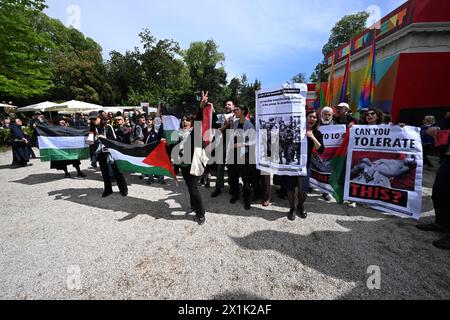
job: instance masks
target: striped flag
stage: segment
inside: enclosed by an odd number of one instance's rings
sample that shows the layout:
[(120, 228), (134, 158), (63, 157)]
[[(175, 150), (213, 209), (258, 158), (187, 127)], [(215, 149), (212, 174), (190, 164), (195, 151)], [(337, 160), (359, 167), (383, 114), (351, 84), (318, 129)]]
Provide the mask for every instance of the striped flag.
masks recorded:
[(38, 139), (40, 154), (40, 158), (42, 162), (51, 161), (80, 160), (89, 158), (89, 147), (86, 142), (88, 136), (89, 130), (77, 128), (61, 126), (48, 126), (38, 125), (36, 128)]
[(162, 116), (163, 124), (163, 135), (169, 145), (173, 144), (177, 144), (179, 139), (178, 135), (176, 134), (180, 128), (181, 121), (182, 120), (172, 115), (164, 115)]
[(351, 66), (351, 62), (350, 55), (349, 53), (348, 57), (342, 86), (341, 93), (340, 102), (344, 102), (349, 103), (350, 99), (350, 92)]
[(364, 108), (368, 108), (372, 107), (372, 103), (374, 98), (375, 83), (376, 77), (376, 37), (374, 36), (373, 42), (368, 61), (367, 72), (363, 85), (358, 105), (358, 111)]
[(176, 176), (173, 167), (166, 150), (166, 142), (157, 142), (146, 145), (131, 145), (105, 139), (99, 139), (101, 142), (108, 150), (120, 171), (124, 173), (141, 173), (147, 175), (158, 175), (172, 177), (176, 179)]
[(331, 57), (332, 61), (331, 70), (329, 78), (326, 96), (326, 99), (325, 104), (328, 106), (333, 106), (334, 98), (334, 73), (335, 59), (334, 55)]

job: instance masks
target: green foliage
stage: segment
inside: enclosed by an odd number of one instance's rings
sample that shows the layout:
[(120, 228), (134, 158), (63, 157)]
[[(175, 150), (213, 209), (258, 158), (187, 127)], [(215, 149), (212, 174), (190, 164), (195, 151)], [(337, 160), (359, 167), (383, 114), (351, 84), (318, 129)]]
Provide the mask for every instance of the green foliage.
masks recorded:
[[(256, 101), (256, 91), (260, 90), (262, 85), (260, 81), (256, 80), (252, 84), (248, 82), (247, 74), (243, 74), (240, 78), (233, 78), (228, 86), (228, 99), (233, 101), (236, 105), (240, 105), (247, 106), (253, 115), (255, 111)], [(221, 108), (215, 108), (223, 112), (223, 107)]]
[(42, 29), (36, 16), (39, 16), (41, 11), (46, 7), (44, 0), (1, 0), (0, 6), (0, 96), (13, 99), (17, 97), (23, 97), (28, 98), (33, 96), (45, 94), (53, 85), (51, 79), (52, 74), (51, 70), (49, 48), (55, 46), (48, 33)]
[(10, 129), (0, 129), (0, 145), (7, 145), (9, 144), (10, 136), (11, 138), (11, 133)]
[(188, 49), (183, 52), (184, 60), (188, 68), (192, 86), (191, 87), (192, 92), (208, 91), (213, 104), (221, 104), (225, 98), (227, 79), (226, 81), (227, 74), (224, 68), (225, 55), (218, 51), (218, 47), (214, 40), (208, 40), (205, 42), (193, 42)]
[(366, 29), (366, 23), (369, 16), (369, 12), (361, 12), (351, 15), (345, 15), (342, 19), (338, 21), (331, 31), (331, 34), (327, 43), (323, 47), (322, 51), (324, 58), (322, 62), (317, 65), (313, 73), (310, 78), (312, 82), (316, 82), (320, 79), (322, 81), (328, 81), (327, 77), (324, 71), (327, 67), (326, 58), (330, 54), (336, 49), (350, 40), (362, 32)]
[(291, 79), (291, 82), (296, 83), (306, 83), (307, 81), (306, 82), (306, 77), (304, 73), (300, 73), (298, 74)]

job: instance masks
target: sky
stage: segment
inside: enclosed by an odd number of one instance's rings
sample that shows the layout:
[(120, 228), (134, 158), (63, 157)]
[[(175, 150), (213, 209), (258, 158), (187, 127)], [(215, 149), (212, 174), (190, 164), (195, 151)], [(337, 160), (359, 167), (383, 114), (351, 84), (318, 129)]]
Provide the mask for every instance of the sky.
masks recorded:
[(254, 0), (167, 0), (160, 1), (147, 0), (47, 0), (48, 8), (44, 11), (49, 16), (60, 20), (66, 25), (71, 24), (102, 46), (105, 60), (109, 59), (109, 52), (114, 50), (122, 53), (140, 46), (139, 33), (147, 27), (157, 39), (172, 39), (178, 42), (182, 49), (188, 49), (191, 42), (212, 39), (219, 45), (219, 51), (225, 54), (225, 68), (228, 74), (228, 80), (246, 73), (251, 83), (256, 79), (263, 82), (263, 88), (272, 88), (281, 85), (299, 73), (304, 73), (308, 80), (315, 67), (323, 59), (321, 49), (328, 39), (332, 28), (343, 16), (367, 10), (374, 12), (369, 20), (375, 20), (386, 15), (406, 1), (404, 0)]

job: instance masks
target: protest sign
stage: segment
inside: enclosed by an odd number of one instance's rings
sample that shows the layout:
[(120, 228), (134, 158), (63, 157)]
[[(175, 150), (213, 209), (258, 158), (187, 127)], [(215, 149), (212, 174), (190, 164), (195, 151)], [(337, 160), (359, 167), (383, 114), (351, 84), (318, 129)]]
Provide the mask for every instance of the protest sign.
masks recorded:
[(323, 139), (325, 150), (323, 154), (318, 154), (314, 149), (313, 152), (311, 162), (311, 172), (310, 183), (312, 187), (316, 188), (325, 193), (333, 194), (333, 189), (330, 183), (330, 177), (332, 173), (331, 161), (335, 156), (338, 149), (342, 143), (346, 130), (346, 125), (328, 125), (319, 127), (319, 131), (323, 134)]
[(256, 93), (256, 125), (257, 135), (256, 160), (258, 169), (264, 172), (285, 176), (306, 176), (307, 154), (306, 123), (305, 111), (307, 91), (307, 86), (304, 84), (288, 84), (276, 89), (270, 90), (261, 90)]
[(391, 125), (382, 125), (378, 126), (354, 126), (350, 131), (350, 136), (346, 171), (345, 192), (344, 196), (346, 200), (374, 205), (375, 209), (405, 217), (420, 218), (422, 203), (422, 189), (423, 155), (420, 133), (420, 128), (407, 126), (403, 128)]

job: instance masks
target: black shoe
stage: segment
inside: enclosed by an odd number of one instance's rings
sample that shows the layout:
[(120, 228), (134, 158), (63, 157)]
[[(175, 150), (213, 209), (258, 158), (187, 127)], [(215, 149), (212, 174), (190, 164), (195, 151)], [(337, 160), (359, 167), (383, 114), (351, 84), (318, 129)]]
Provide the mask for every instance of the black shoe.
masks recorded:
[(105, 198), (111, 195), (112, 194), (114, 193), (111, 191), (106, 192), (106, 191), (102, 194), (102, 198)]
[(328, 202), (331, 201), (331, 198), (329, 194), (328, 193), (324, 193), (322, 196), (323, 199)]
[(205, 224), (206, 220), (205, 217), (201, 218), (200, 218), (196, 216), (194, 217), (194, 221), (196, 221), (200, 226)]
[(121, 194), (123, 197), (127, 197), (128, 195), (128, 191), (124, 191), (126, 192), (121, 192)]
[(219, 196), (222, 192), (220, 189), (216, 189), (211, 195), (212, 198), (215, 198)]
[(249, 201), (245, 201), (245, 205), (244, 206), (245, 210), (250, 210), (251, 208), (251, 203)]
[(446, 250), (450, 250), (450, 236), (443, 238), (439, 240), (437, 240), (433, 242), (433, 246), (434, 246), (440, 249)]
[(295, 221), (296, 219), (296, 213), (295, 209), (291, 209), (288, 215), (288, 219), (291, 221)]
[(297, 213), (300, 218), (305, 219), (307, 218), (307, 213), (303, 206), (299, 206), (297, 209)]
[(65, 178), (71, 178), (71, 175), (68, 173), (66, 173), (65, 176)]
[(230, 204), (234, 204), (239, 200), (239, 196), (233, 196), (230, 201)]
[(432, 224), (420, 224), (416, 226), (416, 228), (422, 231), (429, 232), (437, 232), (450, 233), (450, 230), (443, 228), (438, 225), (434, 223), (430, 223)]
[(87, 175), (82, 172), (79, 172), (77, 175), (78, 177), (85, 178), (86, 176)]

